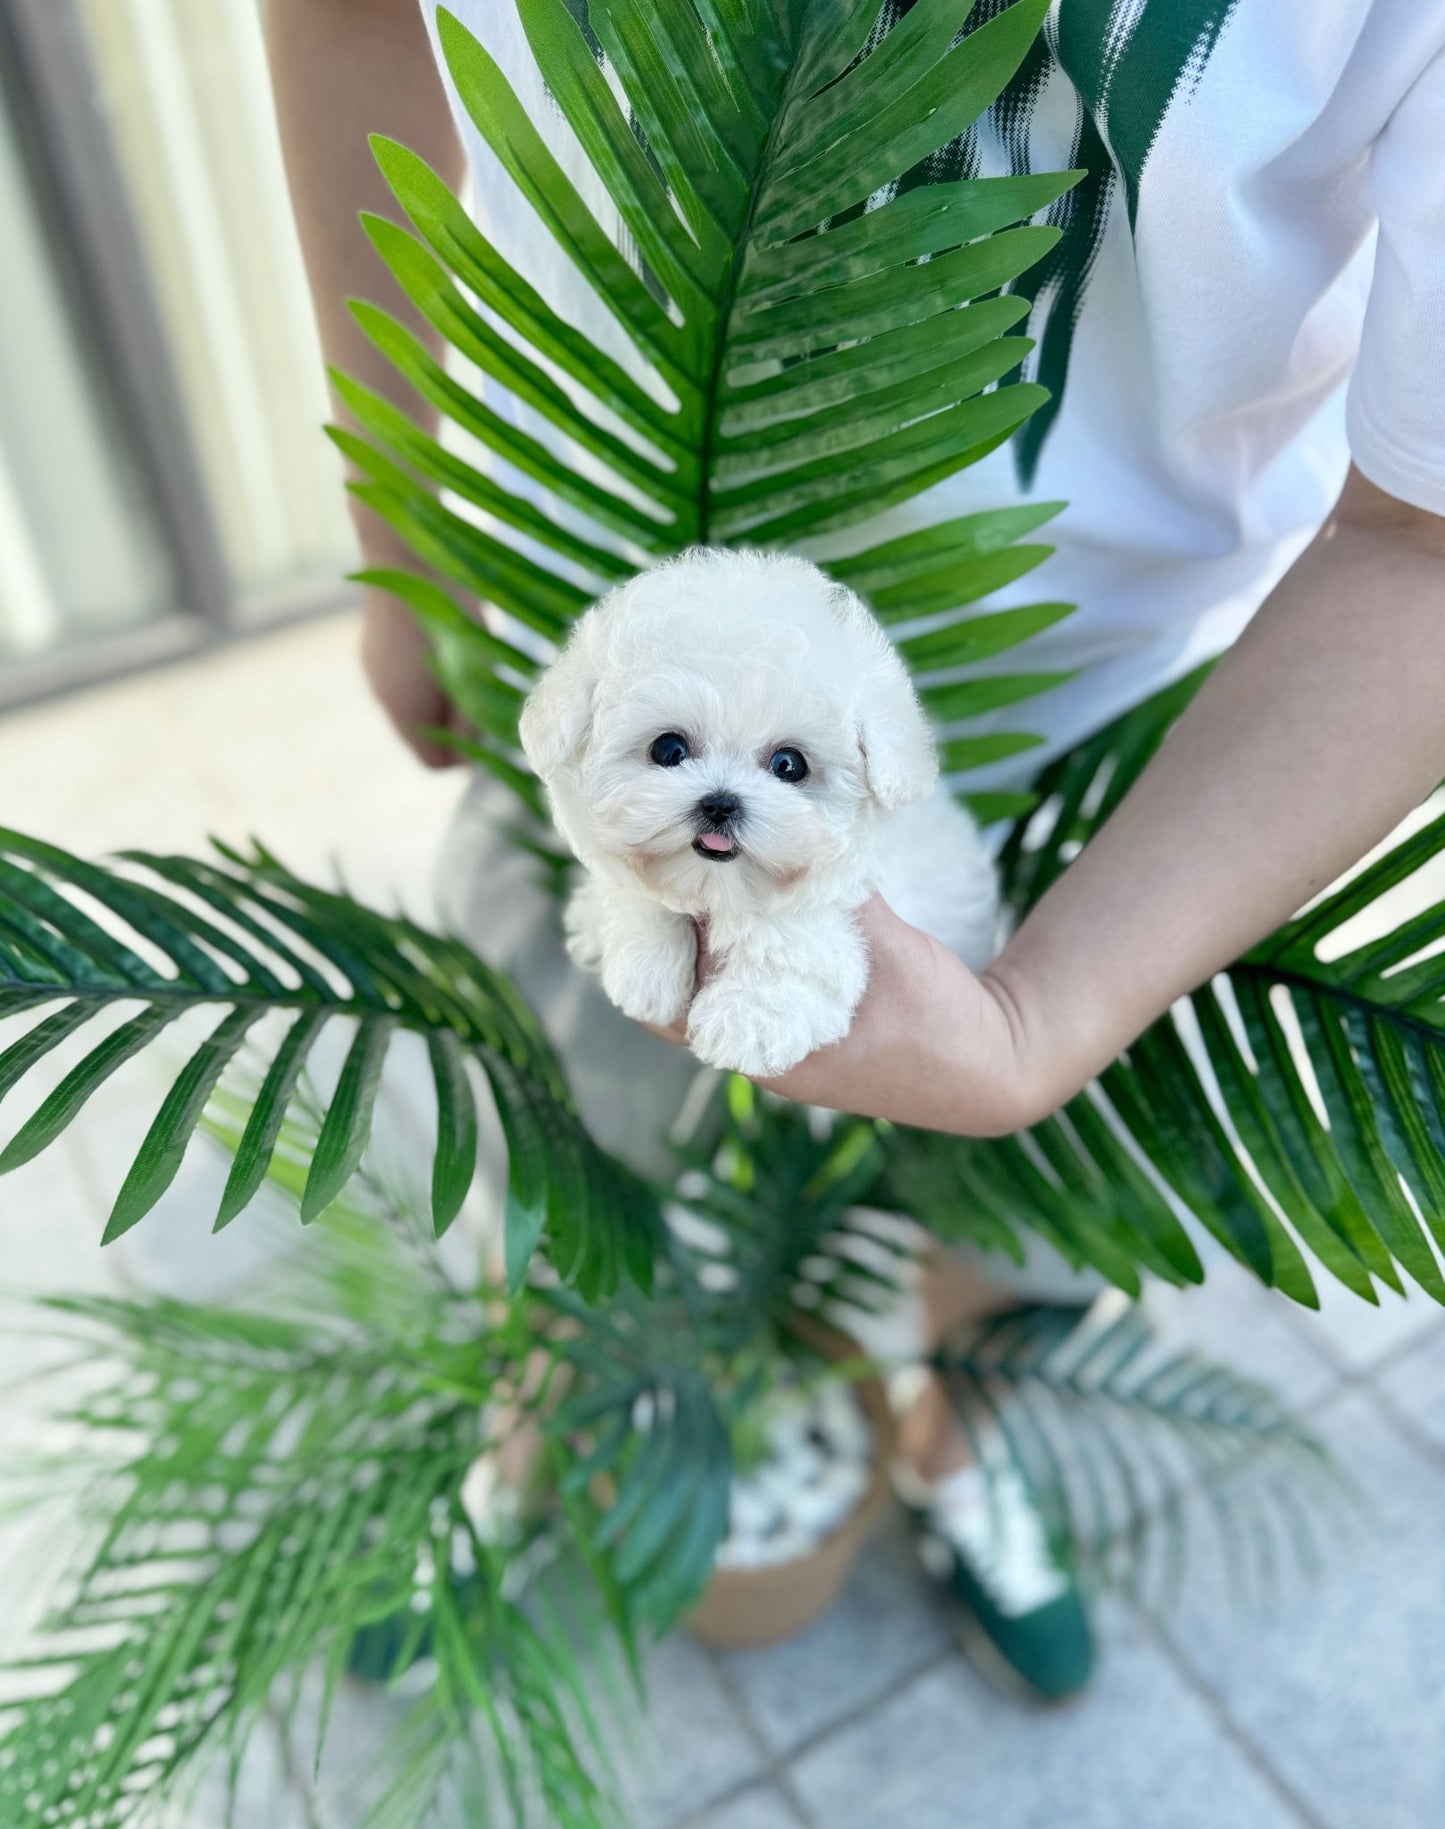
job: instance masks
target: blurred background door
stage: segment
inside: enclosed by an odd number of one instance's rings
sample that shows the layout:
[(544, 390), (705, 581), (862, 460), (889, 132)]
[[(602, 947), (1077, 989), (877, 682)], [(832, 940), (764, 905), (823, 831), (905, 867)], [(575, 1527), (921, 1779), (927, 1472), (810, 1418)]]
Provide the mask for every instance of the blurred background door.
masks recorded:
[(0, 24), (0, 706), (339, 603), (352, 550), (336, 458), (319, 430), (327, 412), (322, 373), (276, 138), (256, 0), (3, 0)]

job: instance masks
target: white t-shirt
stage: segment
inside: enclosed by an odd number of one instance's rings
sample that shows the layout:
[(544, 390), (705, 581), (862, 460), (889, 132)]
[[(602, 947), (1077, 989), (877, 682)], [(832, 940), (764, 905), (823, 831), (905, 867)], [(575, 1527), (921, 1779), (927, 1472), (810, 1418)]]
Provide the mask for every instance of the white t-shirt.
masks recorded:
[[(848, 551), (943, 517), (1026, 499), (1065, 499), (1068, 508), (1039, 535), (1058, 549), (1044, 566), (988, 600), (988, 609), (1041, 600), (1077, 602), (1077, 613), (995, 663), (998, 672), (1079, 669), (1072, 681), (995, 717), (998, 727), (1042, 731), (1048, 746), (971, 785), (1017, 782), (1044, 760), (1228, 644), (1316, 531), (1341, 488), (1349, 461), (1391, 495), (1445, 515), (1445, 0), (1056, 0), (1037, 51), (978, 134), (937, 156), (923, 178), (1088, 166), (1092, 176), (1047, 215), (1066, 230), (1056, 251), (1018, 283), (1036, 301), (1027, 331), (1041, 342), (1029, 365), (1057, 396), (1009, 447), (847, 536)], [(500, 249), (599, 341), (610, 325), (452, 99), (473, 165), (477, 217)], [(548, 110), (548, 140), (598, 208), (602, 205), (568, 130), (545, 98), (510, 0), (449, 0), (506, 70), (530, 110)], [(1002, 9), (1003, 0), (976, 0), (969, 30)]]

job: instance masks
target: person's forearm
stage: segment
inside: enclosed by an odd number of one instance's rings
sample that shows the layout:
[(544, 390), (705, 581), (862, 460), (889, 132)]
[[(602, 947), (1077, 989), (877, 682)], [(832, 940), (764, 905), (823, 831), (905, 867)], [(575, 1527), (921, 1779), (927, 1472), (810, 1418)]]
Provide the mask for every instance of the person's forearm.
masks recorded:
[[(376, 131), (393, 137), (421, 155), (454, 190), (459, 187), (465, 163), (418, 0), (266, 0), (266, 34), (287, 176), (326, 361), (398, 404), (428, 431), (436, 427), (437, 415), (369, 341), (347, 309), (348, 298), (362, 296), (389, 309), (436, 352), (442, 341), (399, 290), (357, 220), (363, 209), (398, 220), (402, 215), (372, 158), (367, 136)], [(362, 662), (377, 698), (415, 754), (430, 767), (454, 763), (457, 752), (430, 734), (454, 723), (454, 714), (431, 670), (429, 643), (402, 599), (368, 588), (362, 623)], [(387, 523), (352, 498), (351, 508), (363, 556), (371, 566), (414, 570), (415, 560)], [(349, 418), (337, 399), (338, 418)]]
[(1019, 1121), (1032, 1121), (1071, 1096), (1173, 1002), (1264, 937), (1381, 839), (1445, 776), (1445, 522), (1405, 508), (1353, 475), (1335, 517), (1288, 574), (1207, 682), (1117, 812), (1030, 915), (984, 978), (1011, 1015), (1029, 1107)]
[[(380, 131), (419, 153), (454, 190), (461, 182), (465, 160), (432, 53), (418, 0), (267, 0), (264, 25), (288, 179), (325, 359), (401, 405), (424, 424), (435, 425), (435, 415), (364, 335), (347, 308), (347, 299), (358, 295), (379, 303), (414, 329), (435, 351), (441, 342), (396, 286), (356, 219), (363, 209), (401, 221), (401, 213), (373, 160), (367, 135)], [(367, 558), (375, 562), (394, 562), (400, 543), (375, 517), (358, 512), (357, 524)]]

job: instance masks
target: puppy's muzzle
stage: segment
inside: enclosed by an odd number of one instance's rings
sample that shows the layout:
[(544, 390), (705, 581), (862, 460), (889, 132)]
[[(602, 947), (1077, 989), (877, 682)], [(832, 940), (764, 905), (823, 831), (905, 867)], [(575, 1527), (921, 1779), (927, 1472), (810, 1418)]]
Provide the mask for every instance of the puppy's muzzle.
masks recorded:
[(741, 819), (742, 803), (737, 795), (723, 791), (715, 791), (702, 796), (697, 803), (698, 829), (692, 848), (700, 856), (716, 861), (726, 861), (738, 855), (736, 828)]

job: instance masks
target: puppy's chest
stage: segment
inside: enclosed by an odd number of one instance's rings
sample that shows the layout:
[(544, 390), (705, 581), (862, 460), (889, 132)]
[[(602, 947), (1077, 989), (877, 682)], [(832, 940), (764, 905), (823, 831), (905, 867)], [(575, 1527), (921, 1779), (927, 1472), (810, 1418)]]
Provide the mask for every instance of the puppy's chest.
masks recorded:
[[(678, 899), (664, 898), (674, 911), (690, 916), (706, 933), (709, 945), (715, 950), (727, 950), (767, 931), (805, 922), (817, 913), (861, 906), (874, 887), (868, 871), (852, 870), (820, 874), (802, 874), (794, 881), (770, 879), (762, 883), (743, 880), (740, 874), (722, 881), (706, 881)], [(720, 878), (727, 866), (720, 866), (715, 875)]]

